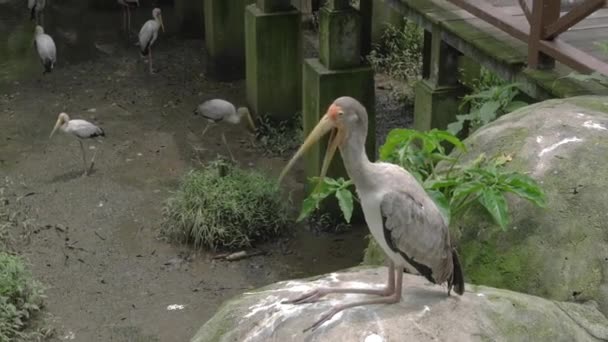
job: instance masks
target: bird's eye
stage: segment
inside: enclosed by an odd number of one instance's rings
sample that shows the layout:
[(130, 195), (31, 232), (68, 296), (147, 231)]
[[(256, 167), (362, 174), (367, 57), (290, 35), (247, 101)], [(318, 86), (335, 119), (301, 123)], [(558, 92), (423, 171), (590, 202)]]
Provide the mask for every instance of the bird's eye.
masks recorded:
[(343, 116), (344, 114), (343, 110), (342, 112), (341, 110), (338, 114), (339, 116)]

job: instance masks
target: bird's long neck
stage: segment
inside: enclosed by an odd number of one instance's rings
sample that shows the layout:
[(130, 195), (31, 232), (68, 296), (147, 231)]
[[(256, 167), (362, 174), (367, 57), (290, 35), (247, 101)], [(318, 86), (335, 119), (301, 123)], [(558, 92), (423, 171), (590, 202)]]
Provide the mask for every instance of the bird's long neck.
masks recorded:
[(358, 189), (367, 188), (371, 186), (369, 174), (372, 170), (373, 163), (369, 161), (368, 157), (365, 150), (365, 144), (367, 133), (367, 127), (360, 127), (357, 131), (353, 130), (346, 138), (345, 142), (340, 147), (340, 152), (347, 172), (350, 178)]

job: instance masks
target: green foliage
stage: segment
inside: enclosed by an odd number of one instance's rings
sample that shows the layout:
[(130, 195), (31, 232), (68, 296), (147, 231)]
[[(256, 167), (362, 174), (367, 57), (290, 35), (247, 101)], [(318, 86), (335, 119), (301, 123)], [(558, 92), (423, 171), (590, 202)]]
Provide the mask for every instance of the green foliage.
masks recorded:
[(263, 116), (258, 119), (255, 135), (256, 135), (257, 145), (269, 155), (276, 156), (281, 156), (294, 153), (303, 139), (302, 118), (300, 112), (290, 120), (280, 122), (276, 122), (267, 116)]
[(456, 116), (457, 121), (449, 124), (447, 130), (453, 134), (458, 134), (467, 126), (470, 133), (487, 124), (502, 115), (510, 112), (529, 104), (522, 101), (514, 101), (519, 92), (517, 83), (509, 84), (493, 85), (487, 88), (478, 90), (471, 94), (464, 97), (459, 108), (462, 112), (463, 107), (468, 105), (470, 109), (469, 113)]
[(215, 161), (202, 169), (192, 171), (186, 175), (177, 191), (167, 202), (163, 210), (164, 220), (161, 229), (163, 234), (173, 239), (212, 249), (221, 248), (233, 249), (250, 246), (253, 242), (268, 239), (281, 233), (288, 223), (288, 207), (281, 195), (276, 181), (268, 178), (262, 173), (256, 171), (244, 170), (222, 161)]
[[(538, 183), (531, 178), (520, 173), (506, 170), (502, 167), (512, 159), (509, 155), (500, 155), (489, 159), (483, 154), (467, 165), (458, 165), (458, 159), (447, 154), (446, 146), (451, 145), (458, 154), (466, 151), (465, 145), (455, 136), (448, 132), (435, 129), (428, 132), (421, 132), (409, 129), (394, 129), (388, 135), (385, 143), (380, 150), (380, 159), (403, 167), (410, 172), (425, 189), (435, 203), (448, 224), (456, 218), (462, 215), (475, 204), (480, 204), (488, 213), (496, 224), (505, 229), (509, 222), (508, 206), (505, 197), (506, 193), (511, 193), (527, 200), (541, 207), (545, 205), (545, 196)], [(317, 208), (320, 202), (330, 194), (349, 189), (350, 182), (342, 179), (338, 181), (326, 178), (305, 201), (301, 217), (308, 215), (312, 209)], [(352, 207), (343, 210), (344, 217), (349, 219), (352, 212)]]
[(402, 27), (397, 27), (388, 25), (381, 38), (381, 42), (375, 46), (368, 56), (369, 61), (376, 72), (384, 73), (395, 79), (403, 81), (412, 81), (419, 78), (422, 65), (422, 56), (423, 30), (415, 24), (406, 20)]
[(341, 177), (337, 179), (326, 177), (324, 178), (323, 182), (320, 182), (319, 177), (311, 177), (309, 181), (313, 184), (317, 184), (316, 188), (311, 193), (303, 202), (302, 209), (297, 221), (299, 221), (310, 216), (314, 211), (319, 209), (320, 203), (326, 198), (333, 195), (337, 200), (346, 222), (349, 223), (352, 216), (353, 208), (353, 194), (349, 188), (354, 184), (349, 180), (345, 180)]
[(13, 341), (17, 339), (23, 340), (33, 338), (33, 333), (24, 332), (28, 321), (33, 315), (41, 309), (43, 296), (41, 284), (33, 280), (24, 263), (21, 258), (8, 254), (4, 252), (0, 252), (0, 341)]

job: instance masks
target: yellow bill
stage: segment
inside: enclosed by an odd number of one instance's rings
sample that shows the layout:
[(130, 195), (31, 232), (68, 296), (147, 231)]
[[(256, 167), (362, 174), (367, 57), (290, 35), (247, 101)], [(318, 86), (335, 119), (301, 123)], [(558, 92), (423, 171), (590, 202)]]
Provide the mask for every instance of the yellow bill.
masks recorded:
[(58, 119), (49, 137), (49, 139), (52, 138), (52, 137), (57, 129), (61, 126), (61, 119)]
[(290, 169), (291, 169), (299, 157), (303, 155), (310, 147), (316, 143), (326, 134), (331, 131), (331, 133), (326, 152), (321, 169), (320, 178), (318, 184), (322, 184), (324, 178), (335, 153), (338, 147), (344, 139), (344, 131), (338, 126), (334, 116), (327, 114), (325, 114), (308, 136), (304, 142), (280, 174), (279, 179), (279, 184)]

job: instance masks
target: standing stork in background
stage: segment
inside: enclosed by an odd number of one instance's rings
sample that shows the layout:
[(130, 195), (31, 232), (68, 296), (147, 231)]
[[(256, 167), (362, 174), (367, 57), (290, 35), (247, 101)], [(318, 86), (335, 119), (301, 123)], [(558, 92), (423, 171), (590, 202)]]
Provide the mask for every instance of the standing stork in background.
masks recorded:
[(56, 62), (56, 48), (55, 44), (53, 40), (49, 35), (44, 33), (43, 26), (37, 25), (35, 29), (35, 34), (34, 45), (42, 64), (44, 68), (43, 74), (50, 73), (53, 69)]
[(39, 25), (43, 25), (43, 11), (45, 7), (46, 3), (46, 0), (28, 0), (28, 8), (30, 11), (30, 20), (35, 20), (36, 24)]
[(105, 132), (99, 127), (85, 120), (75, 119), (71, 120), (67, 114), (62, 112), (59, 115), (55, 125), (49, 137), (50, 140), (57, 129), (59, 129), (65, 133), (70, 134), (78, 138), (81, 148), (84, 166), (84, 172), (82, 176), (87, 176), (89, 169), (93, 168), (96, 152), (94, 154), (91, 160), (90, 168), (87, 165), (85, 151), (82, 140), (85, 139), (89, 139), (99, 137), (105, 137)]
[(124, 29), (127, 33), (127, 37), (128, 37), (131, 31), (130, 16), (131, 9), (136, 9), (134, 8), (139, 7), (139, 0), (117, 0), (118, 4), (122, 6), (123, 18), (123, 27)]
[(415, 178), (403, 168), (393, 164), (381, 162), (370, 162), (365, 151), (365, 144), (368, 127), (368, 117), (365, 108), (356, 100), (350, 97), (340, 97), (331, 104), (328, 110), (280, 175), (279, 182), (304, 152), (324, 135), (331, 131), (326, 154), (321, 169), (320, 182), (322, 182), (336, 149), (339, 148), (346, 170), (356, 187), (367, 225), (376, 241), (389, 258), (388, 273), (388, 282), (383, 289), (374, 289), (339, 287), (325, 287), (317, 288), (285, 303), (295, 304), (310, 303), (330, 293), (352, 293), (376, 295), (381, 297), (336, 305), (306, 330), (315, 329), (339, 312), (345, 309), (368, 304), (397, 303), (401, 300), (403, 272), (404, 268), (415, 269), (428, 280), (436, 285), (447, 282), (448, 296), (453, 286), (455, 292), (461, 296), (464, 292), (464, 279), (457, 252), (451, 245), (448, 228), (438, 208)]
[(143, 57), (148, 56), (149, 66), (149, 71), (151, 75), (153, 73), (152, 62), (152, 44), (156, 41), (158, 34), (159, 28), (162, 28), (163, 32), (165, 31), (161, 12), (161, 8), (154, 8), (152, 12), (153, 19), (147, 21), (142, 27), (139, 33), (139, 45), (142, 58)]
[[(201, 138), (203, 137), (210, 126), (210, 124), (217, 124), (224, 122), (235, 125), (240, 124), (243, 117), (246, 117), (248, 125), (248, 129), (253, 132), (255, 132), (256, 127), (249, 111), (247, 107), (239, 107), (238, 109), (231, 103), (222, 99), (212, 99), (200, 104), (194, 111), (194, 115), (200, 115), (208, 121), (202, 133)], [(236, 161), (228, 145), (224, 132), (222, 130), (222, 139), (233, 161)]]

